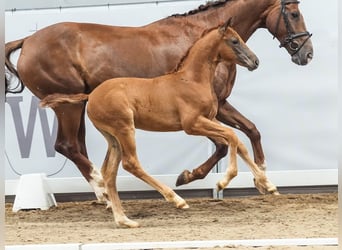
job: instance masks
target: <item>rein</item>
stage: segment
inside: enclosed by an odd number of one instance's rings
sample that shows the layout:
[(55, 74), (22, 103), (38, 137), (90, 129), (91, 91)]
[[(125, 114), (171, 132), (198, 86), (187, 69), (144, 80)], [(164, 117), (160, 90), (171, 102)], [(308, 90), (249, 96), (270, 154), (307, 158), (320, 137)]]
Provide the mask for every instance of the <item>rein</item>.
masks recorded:
[[(273, 39), (277, 36), (278, 31), (281, 17), (283, 17), (283, 18), (286, 28), (288, 34), (285, 38), (283, 42), (279, 45), (280, 48), (289, 45), (289, 47), (292, 52), (291, 56), (292, 56), (299, 52), (299, 51), (305, 44), (312, 35), (313, 34), (308, 32), (308, 31), (297, 33), (294, 32), (291, 25), (287, 15), (286, 9), (286, 5), (291, 4), (299, 4), (300, 2), (296, 0), (292, 0), (288, 1), (284, 0), (281, 0), (281, 10), (277, 20), (276, 29)], [(295, 39), (306, 36), (308, 37), (299, 45), (295, 40)]]

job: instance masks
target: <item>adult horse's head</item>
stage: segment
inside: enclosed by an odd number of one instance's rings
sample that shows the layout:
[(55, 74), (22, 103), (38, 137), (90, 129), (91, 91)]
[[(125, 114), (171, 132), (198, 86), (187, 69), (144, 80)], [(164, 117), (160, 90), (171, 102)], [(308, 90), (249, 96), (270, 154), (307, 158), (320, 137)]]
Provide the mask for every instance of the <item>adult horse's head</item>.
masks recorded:
[(221, 34), (223, 42), (220, 46), (221, 46), (220, 51), (220, 57), (225, 61), (230, 61), (240, 65), (247, 68), (251, 71), (256, 69), (259, 65), (259, 61), (257, 57), (248, 47), (240, 36), (233, 28), (229, 27), (231, 20), (230, 18), (226, 23), (219, 28), (219, 33)]
[(291, 56), (293, 62), (299, 65), (305, 65), (309, 63), (313, 57), (313, 49), (310, 37), (313, 35), (306, 30), (304, 19), (298, 7), (300, 1), (294, 0), (278, 0), (277, 3), (268, 14), (266, 18), (266, 26), (271, 33), (280, 41), (280, 47), (284, 47), (288, 52)]

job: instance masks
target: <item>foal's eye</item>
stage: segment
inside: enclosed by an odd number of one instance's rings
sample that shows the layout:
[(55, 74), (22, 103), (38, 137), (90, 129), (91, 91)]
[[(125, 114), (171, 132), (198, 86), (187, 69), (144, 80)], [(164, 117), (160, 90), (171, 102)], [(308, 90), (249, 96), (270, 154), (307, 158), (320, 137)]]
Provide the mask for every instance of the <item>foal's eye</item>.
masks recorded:
[(234, 37), (234, 38), (231, 39), (232, 44), (234, 45), (238, 45), (239, 44), (239, 40), (238, 39)]

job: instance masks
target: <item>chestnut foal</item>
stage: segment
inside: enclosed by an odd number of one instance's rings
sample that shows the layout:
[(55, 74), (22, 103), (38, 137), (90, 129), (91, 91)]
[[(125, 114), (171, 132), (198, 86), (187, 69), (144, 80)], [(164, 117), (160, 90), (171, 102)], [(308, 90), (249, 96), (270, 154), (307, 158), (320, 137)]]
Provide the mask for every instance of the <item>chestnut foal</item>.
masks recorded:
[(218, 143), (229, 146), (229, 153), (230, 157), (228, 169), (224, 178), (217, 183), (217, 188), (222, 189), (226, 187), (232, 178), (237, 175), (237, 153), (246, 162), (251, 169), (255, 179), (255, 184), (259, 191), (277, 193), (277, 189), (266, 177), (250, 157), (246, 148), (238, 138), (232, 129), (221, 125), (215, 118), (218, 110), (218, 102), (213, 87), (213, 82), (215, 70), (218, 63), (222, 62), (228, 65), (238, 64), (252, 70), (258, 68), (258, 60), (235, 31), (226, 24), (206, 32), (194, 45), (183, 58), (173, 73), (154, 78), (116, 78), (108, 80), (99, 85), (90, 95), (82, 94), (71, 95), (55, 94), (48, 96), (42, 100), (41, 105), (55, 108), (64, 103), (77, 103), (88, 100), (87, 110), (89, 118), (106, 139), (108, 143), (108, 150), (102, 168), (102, 173), (108, 198), (112, 205), (112, 209), (115, 221), (118, 226), (137, 227), (138, 223), (127, 218), (123, 211), (116, 186), (117, 171), (121, 160), (123, 168), (150, 185), (163, 195), (167, 201), (174, 202), (177, 208), (188, 208), (188, 204), (170, 188), (146, 173), (139, 162), (136, 151), (135, 134), (135, 128), (152, 131), (176, 131), (183, 130), (188, 134), (206, 136)]

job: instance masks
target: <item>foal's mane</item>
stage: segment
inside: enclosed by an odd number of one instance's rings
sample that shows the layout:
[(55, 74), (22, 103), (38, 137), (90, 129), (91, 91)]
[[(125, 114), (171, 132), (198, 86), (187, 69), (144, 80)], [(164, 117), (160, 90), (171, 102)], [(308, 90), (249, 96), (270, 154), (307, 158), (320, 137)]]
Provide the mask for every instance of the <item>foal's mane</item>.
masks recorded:
[[(206, 11), (207, 10), (217, 8), (224, 6), (227, 2), (234, 1), (232, 0), (217, 0), (215, 1), (209, 1), (205, 4), (200, 5), (198, 8), (182, 14), (174, 14), (170, 16), (169, 17), (169, 18), (176, 17), (184, 17)], [(169, 74), (174, 73), (180, 70), (182, 66), (184, 61), (187, 57), (189, 53), (189, 52), (193, 46), (191, 46), (185, 53), (182, 57), (179, 62), (174, 69), (166, 73)], [(222, 25), (221, 23), (220, 25), (204, 30), (199, 39), (195, 41), (195, 43), (205, 35), (214, 29), (215, 29)]]
[(186, 13), (180, 14), (174, 14), (170, 16), (172, 17), (178, 17), (192, 15), (196, 14), (200, 12), (206, 11), (206, 10), (220, 7), (226, 4), (228, 2), (233, 0), (218, 0), (216, 1), (209, 1), (205, 4), (200, 5), (197, 9), (192, 10)]
[(182, 67), (185, 60), (188, 56), (190, 51), (193, 47), (195, 43), (203, 37), (210, 32), (215, 29), (219, 29), (217, 28), (223, 25), (221, 23), (220, 25), (213, 27), (210, 28), (203, 31), (201, 35), (193, 44), (185, 53), (177, 64), (174, 69), (167, 73), (167, 74), (171, 74), (176, 72), (180, 70)]

